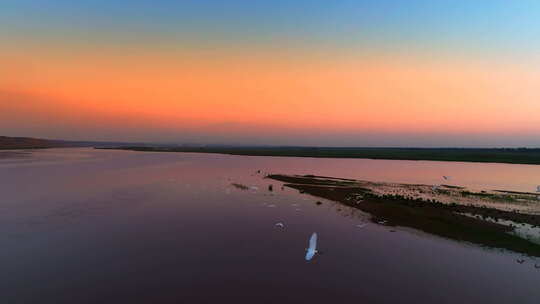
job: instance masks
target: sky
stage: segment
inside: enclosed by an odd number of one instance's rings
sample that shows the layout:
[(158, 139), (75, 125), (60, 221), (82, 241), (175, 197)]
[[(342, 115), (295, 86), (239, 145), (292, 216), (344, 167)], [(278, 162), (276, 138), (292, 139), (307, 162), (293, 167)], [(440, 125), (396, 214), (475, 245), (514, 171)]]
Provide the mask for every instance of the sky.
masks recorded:
[(239, 0), (127, 1), (8, 0), (0, 2), (0, 135), (82, 140), (134, 141), (140, 142), (263, 145), (467, 147), (540, 147), (540, 2), (536, 0), (439, 0), (333, 0), (275, 0), (271, 1)]

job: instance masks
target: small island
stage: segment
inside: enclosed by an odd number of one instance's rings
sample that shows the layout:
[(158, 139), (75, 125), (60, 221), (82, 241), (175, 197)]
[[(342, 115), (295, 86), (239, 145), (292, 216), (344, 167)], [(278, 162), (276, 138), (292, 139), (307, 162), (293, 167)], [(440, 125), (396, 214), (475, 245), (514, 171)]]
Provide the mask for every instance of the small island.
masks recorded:
[(495, 190), (475, 190), (449, 185), (430, 185), (375, 182), (310, 175), (267, 175), (267, 178), (283, 182), (285, 186), (313, 196), (330, 200), (362, 211), (371, 215), (371, 220), (376, 223), (389, 226), (396, 226), (412, 228), (428, 233), (455, 240), (468, 242), (492, 248), (504, 249), (540, 258), (540, 193), (535, 193)]

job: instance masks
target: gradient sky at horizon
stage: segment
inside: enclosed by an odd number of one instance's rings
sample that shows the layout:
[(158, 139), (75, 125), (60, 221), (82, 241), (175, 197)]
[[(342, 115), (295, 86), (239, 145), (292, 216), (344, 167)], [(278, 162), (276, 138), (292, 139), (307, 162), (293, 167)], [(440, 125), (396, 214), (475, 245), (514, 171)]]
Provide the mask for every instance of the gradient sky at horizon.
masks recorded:
[(126, 1), (7, 0), (0, 3), (0, 135), (25, 136), (85, 140), (336, 146), (540, 146), (540, 1), (467, 0), (297, 1), (200, 0), (196, 1)]

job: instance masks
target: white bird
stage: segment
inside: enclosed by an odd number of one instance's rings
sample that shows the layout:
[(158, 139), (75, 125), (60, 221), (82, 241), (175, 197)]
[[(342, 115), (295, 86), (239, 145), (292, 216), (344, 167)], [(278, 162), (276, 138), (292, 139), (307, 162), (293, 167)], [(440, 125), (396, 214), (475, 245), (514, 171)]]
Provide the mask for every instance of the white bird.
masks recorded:
[(358, 228), (363, 228), (367, 226), (369, 224), (365, 223), (367, 224), (359, 224), (355, 226)]
[(277, 227), (284, 228), (284, 224), (281, 222), (279, 222), (274, 225)]
[(316, 248), (317, 246), (317, 233), (313, 233), (310, 238), (309, 241), (309, 248), (307, 248), (307, 252), (305, 257), (306, 261), (308, 261), (312, 259), (317, 252), (318, 252)]

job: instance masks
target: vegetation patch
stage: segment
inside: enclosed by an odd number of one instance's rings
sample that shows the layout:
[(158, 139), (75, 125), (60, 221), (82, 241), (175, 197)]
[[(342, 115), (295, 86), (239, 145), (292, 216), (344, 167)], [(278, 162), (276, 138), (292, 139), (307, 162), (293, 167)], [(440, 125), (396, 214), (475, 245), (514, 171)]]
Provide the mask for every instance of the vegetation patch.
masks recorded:
[[(358, 209), (371, 215), (374, 222), (383, 222), (387, 225), (408, 227), (450, 239), (468, 242), (492, 248), (500, 248), (533, 256), (540, 257), (540, 245), (510, 233), (515, 228), (496, 221), (501, 220), (507, 220), (519, 223), (525, 223), (535, 226), (540, 226), (540, 215), (524, 213), (461, 203), (459, 199), (463, 195), (484, 198), (490, 198), (492, 194), (488, 193), (478, 193), (457, 189), (447, 190), (453, 194), (457, 194), (455, 202), (443, 203), (431, 198), (397, 194), (382, 194), (372, 187), (388, 187), (386, 183), (374, 183), (363, 181), (353, 182), (349, 180), (338, 181), (334, 178), (330, 179), (308, 176), (271, 175), (267, 177), (286, 183), (285, 186), (296, 189), (300, 192), (331, 200)], [(424, 185), (410, 185), (402, 184), (403, 188), (407, 189), (411, 187), (429, 187)], [(508, 197), (504, 200), (512, 201)], [(464, 214), (470, 214), (475, 216), (468, 216)]]

